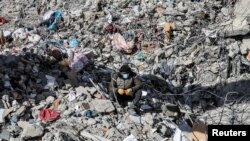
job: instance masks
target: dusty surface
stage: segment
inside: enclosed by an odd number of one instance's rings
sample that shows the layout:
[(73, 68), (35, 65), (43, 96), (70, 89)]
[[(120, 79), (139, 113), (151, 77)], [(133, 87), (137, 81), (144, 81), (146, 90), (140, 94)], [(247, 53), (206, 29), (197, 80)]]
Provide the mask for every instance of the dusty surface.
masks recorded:
[[(168, 140), (179, 141), (178, 135), (183, 132), (190, 141), (193, 137), (191, 134), (195, 127), (205, 128), (203, 124), (249, 124), (249, 78), (250, 52), (249, 0), (242, 0), (236, 3), (232, 0), (215, 1), (211, 0), (200, 1), (182, 0), (52, 0), (14, 0), (0, 0), (0, 31), (0, 45), (1, 49), (0, 64), (0, 92), (2, 99), (0, 112), (4, 118), (0, 120), (2, 124), (1, 139), (16, 141), (23, 140), (65, 141), (72, 140), (122, 140), (127, 141), (134, 140)], [(137, 115), (131, 115), (116, 102), (109, 100), (108, 87), (113, 72), (117, 71), (123, 63), (129, 63), (135, 72), (138, 73), (143, 83), (143, 96), (137, 109)], [(40, 114), (45, 112), (51, 112), (48, 121)], [(50, 11), (54, 14), (58, 11), (59, 17), (55, 19), (50, 15)], [(1, 24), (1, 17), (5, 17), (6, 23)], [(57, 24), (55, 28), (49, 29), (53, 22)], [(201, 133), (200, 138), (206, 137), (206, 133)], [(50, 23), (42, 23), (47, 19)], [(81, 57), (80, 62), (75, 56)], [(186, 127), (184, 131), (181, 127)]]

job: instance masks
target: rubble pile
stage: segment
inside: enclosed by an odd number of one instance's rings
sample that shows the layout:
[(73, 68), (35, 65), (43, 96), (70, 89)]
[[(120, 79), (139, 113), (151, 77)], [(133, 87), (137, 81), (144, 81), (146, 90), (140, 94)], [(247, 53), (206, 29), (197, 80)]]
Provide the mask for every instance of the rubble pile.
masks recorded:
[[(105, 141), (113, 140), (134, 141), (138, 140), (203, 141), (207, 140), (206, 128), (208, 124), (248, 124), (248, 103), (250, 54), (250, 36), (248, 0), (203, 0), (108, 0), (24, 0), (6, 1), (0, 1), (0, 90), (1, 98), (0, 119), (1, 125), (0, 140), (19, 141), (23, 140), (62, 141), (98, 140)], [(128, 107), (122, 108), (120, 104), (109, 99), (109, 85), (112, 75), (123, 63), (129, 63), (134, 72), (138, 73), (143, 84), (142, 95), (140, 106), (136, 108), (137, 115), (129, 114)]]

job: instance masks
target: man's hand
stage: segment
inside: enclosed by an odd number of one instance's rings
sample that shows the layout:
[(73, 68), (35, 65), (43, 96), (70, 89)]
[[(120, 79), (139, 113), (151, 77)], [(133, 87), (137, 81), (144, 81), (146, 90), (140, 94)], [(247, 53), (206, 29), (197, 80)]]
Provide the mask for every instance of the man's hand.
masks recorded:
[(123, 95), (125, 91), (123, 90), (125, 89), (118, 89), (118, 93), (121, 95)]
[(132, 94), (132, 89), (131, 88), (126, 90), (125, 89), (125, 94), (129, 96), (133, 95)]

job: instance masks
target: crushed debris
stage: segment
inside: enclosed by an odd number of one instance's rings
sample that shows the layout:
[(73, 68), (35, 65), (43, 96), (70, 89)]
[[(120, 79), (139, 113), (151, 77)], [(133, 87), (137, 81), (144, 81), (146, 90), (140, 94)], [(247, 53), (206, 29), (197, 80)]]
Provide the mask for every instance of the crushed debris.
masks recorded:
[(1, 125), (0, 140), (65, 141), (71, 140), (76, 141), (86, 140), (103, 141), (119, 140), (128, 141), (152, 140), (161, 141), (207, 141), (207, 124), (249, 124), (249, 83), (250, 59), (249, 16), (248, 0), (225, 0), (221, 1), (207, 0), (96, 0), (33, 0), (24, 1), (20, 0), (8, 1), (0, 0), (0, 97), (0, 121)]

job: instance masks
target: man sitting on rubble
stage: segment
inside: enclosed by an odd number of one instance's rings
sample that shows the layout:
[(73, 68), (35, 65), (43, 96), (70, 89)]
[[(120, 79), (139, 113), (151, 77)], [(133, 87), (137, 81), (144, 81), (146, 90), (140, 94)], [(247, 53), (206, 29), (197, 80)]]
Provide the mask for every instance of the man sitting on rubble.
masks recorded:
[(110, 85), (110, 99), (114, 102), (116, 97), (117, 99), (117, 100), (122, 107), (126, 107), (129, 102), (129, 108), (134, 109), (135, 106), (137, 106), (139, 101), (141, 97), (141, 92), (142, 84), (139, 78), (136, 73), (132, 71), (130, 67), (126, 64), (124, 65), (122, 65), (118, 72), (113, 75), (111, 79), (112, 79)]

